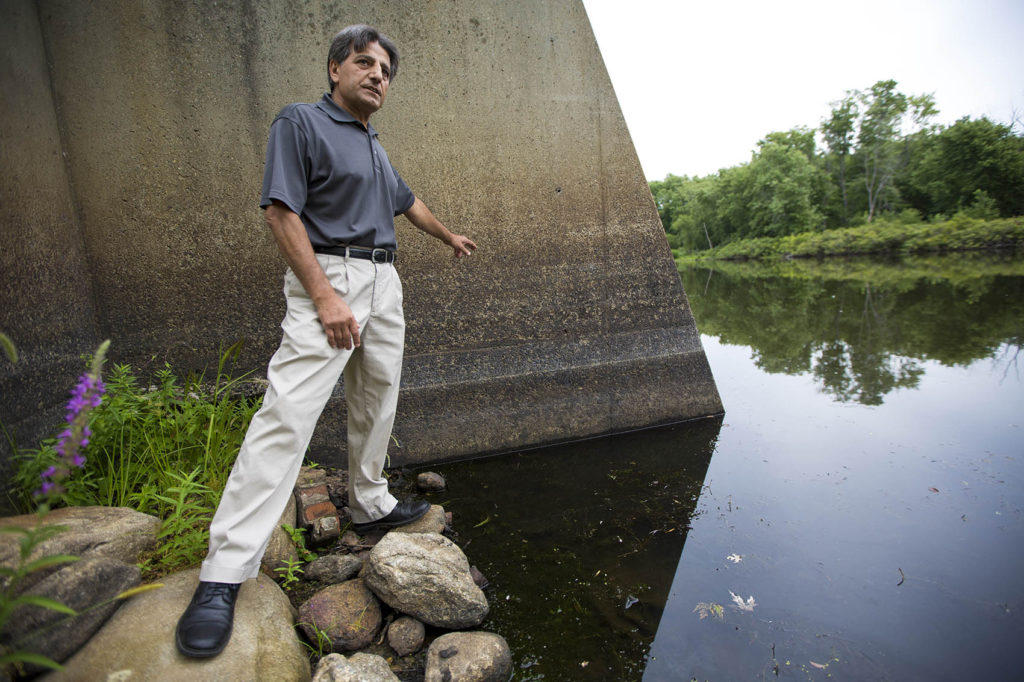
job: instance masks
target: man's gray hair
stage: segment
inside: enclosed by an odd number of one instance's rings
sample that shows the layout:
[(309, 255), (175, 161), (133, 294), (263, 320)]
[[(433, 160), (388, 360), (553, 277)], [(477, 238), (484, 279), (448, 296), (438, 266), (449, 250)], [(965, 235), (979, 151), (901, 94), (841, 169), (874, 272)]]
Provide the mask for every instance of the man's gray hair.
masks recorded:
[(387, 52), (390, 62), (390, 80), (394, 79), (398, 69), (399, 55), (397, 48), (391, 40), (372, 27), (364, 24), (359, 24), (346, 27), (336, 34), (330, 46), (328, 57), (328, 78), (331, 92), (335, 85), (330, 76), (330, 64), (333, 60), (341, 65), (353, 51), (359, 52), (363, 50), (370, 44), (376, 42)]

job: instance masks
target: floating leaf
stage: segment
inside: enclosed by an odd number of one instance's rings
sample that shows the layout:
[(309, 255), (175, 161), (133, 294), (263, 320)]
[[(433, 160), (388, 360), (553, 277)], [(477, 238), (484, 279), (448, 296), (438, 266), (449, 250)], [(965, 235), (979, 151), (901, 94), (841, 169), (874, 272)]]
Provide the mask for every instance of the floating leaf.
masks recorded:
[(16, 363), (18, 360), (18, 354), (15, 345), (7, 335), (0, 333), (0, 344), (8, 358), (12, 363)]
[(727, 559), (728, 560), (738, 564), (742, 561), (742, 556), (734, 553), (726, 557)]
[(745, 602), (741, 597), (730, 590), (730, 594), (736, 607), (745, 611), (752, 611), (756, 605), (755, 599), (750, 595)]
[(933, 487), (929, 487), (928, 490), (934, 493), (938, 493), (940, 492), (937, 488)]
[(820, 664), (813, 661), (809, 661), (812, 666), (818, 669), (827, 669), (828, 665), (829, 664)]
[(700, 619), (702, 620), (709, 616), (714, 616), (720, 620), (724, 619), (724, 606), (714, 603), (701, 602), (696, 605), (693, 611), (700, 613)]

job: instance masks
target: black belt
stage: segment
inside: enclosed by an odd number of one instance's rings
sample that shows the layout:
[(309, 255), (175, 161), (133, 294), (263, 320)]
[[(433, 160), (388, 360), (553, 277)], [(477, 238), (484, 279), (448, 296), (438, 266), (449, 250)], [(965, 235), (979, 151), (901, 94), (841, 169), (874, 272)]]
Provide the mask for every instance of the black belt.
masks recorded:
[(314, 252), (319, 253), (370, 260), (376, 263), (393, 263), (396, 258), (396, 252), (387, 249), (379, 248), (370, 248), (350, 246), (313, 246)]

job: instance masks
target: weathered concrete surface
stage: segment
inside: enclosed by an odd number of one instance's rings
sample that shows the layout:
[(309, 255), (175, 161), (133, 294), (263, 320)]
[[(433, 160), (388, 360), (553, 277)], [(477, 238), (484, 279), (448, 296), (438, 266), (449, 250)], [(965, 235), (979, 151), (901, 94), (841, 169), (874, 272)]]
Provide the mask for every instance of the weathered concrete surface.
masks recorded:
[[(48, 429), (64, 415), (59, 406), (84, 365), (78, 357), (98, 346), (87, 257), (69, 183), (35, 4), (29, 0), (5, 0), (0, 6), (0, 80), (5, 94), (0, 99), (0, 330), (12, 338), (22, 358), (14, 366), (0, 353), (0, 419), (9, 428), (17, 424), (17, 435)], [(0, 438), (0, 479), (7, 479), (4, 469), (9, 445), (6, 438)]]
[[(398, 219), (400, 259), (408, 324), (407, 349), (393, 463), (469, 455), (634, 428), (721, 412), (720, 402), (654, 207), (582, 5), (562, 0), (314, 3), (230, 0), (218, 3), (154, 0), (38, 0), (37, 42), (9, 27), (8, 14), (33, 15), (32, 2), (4, 3), (2, 29), (26, 49), (5, 56), (3, 79), (10, 92), (9, 64), (28, 60), (40, 84), (38, 119), (46, 119), (46, 60), (58, 119), (23, 150), (28, 157), (59, 158), (53, 128), (59, 128), (68, 175), (62, 198), (72, 225), (58, 242), (83, 242), (76, 263), (92, 275), (74, 296), (95, 302), (95, 320), (85, 305), (59, 324), (69, 326), (79, 316), (89, 342), (110, 336), (113, 358), (142, 360), (161, 353), (182, 369), (215, 362), (218, 344), (247, 340), (242, 366), (263, 369), (279, 338), (282, 264), (257, 206), (267, 129), (275, 113), (289, 101), (314, 101), (326, 87), (325, 54), (335, 30), (356, 20), (374, 24), (396, 41), (404, 57), (387, 103), (373, 121), (394, 163), (412, 187), (451, 229), (470, 235), (481, 247), (473, 257), (455, 262), (443, 246)], [(343, 456), (344, 413), (340, 388), (313, 441), (336, 462)], [(33, 318), (11, 322), (24, 339), (72, 307), (23, 284), (45, 304)], [(39, 270), (51, 291), (72, 280), (51, 275), (50, 260), (59, 249), (54, 245), (22, 257), (19, 281)], [(3, 140), (14, 139), (21, 108), (5, 102)], [(4, 192), (23, 199), (26, 184), (5, 181)], [(5, 216), (0, 224), (6, 242), (20, 229)], [(50, 176), (59, 190), (62, 166), (55, 161)], [(3, 395), (4, 418), (15, 400)], [(35, 220), (31, 205), (23, 220)]]

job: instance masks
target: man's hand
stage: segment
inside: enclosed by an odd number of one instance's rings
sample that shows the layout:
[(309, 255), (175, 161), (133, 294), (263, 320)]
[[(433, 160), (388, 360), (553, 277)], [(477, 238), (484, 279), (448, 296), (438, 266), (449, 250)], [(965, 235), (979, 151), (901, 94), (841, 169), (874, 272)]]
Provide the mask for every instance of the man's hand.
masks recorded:
[(461, 235), (452, 234), (448, 242), (454, 251), (454, 256), (457, 258), (471, 255), (473, 250), (477, 248), (476, 244), (473, 241), (466, 237)]
[(353, 313), (345, 301), (332, 290), (329, 295), (320, 300), (314, 301), (318, 315), (327, 337), (330, 346), (337, 349), (343, 348), (349, 350), (360, 345), (359, 325)]
[(306, 231), (299, 217), (282, 203), (276, 201), (266, 208), (266, 220), (284, 257), (315, 305), (330, 346), (337, 349), (351, 349), (360, 345), (359, 326), (349, 306), (336, 292), (317, 261)]
[(469, 256), (477, 247), (475, 243), (467, 237), (451, 233), (433, 214), (429, 209), (419, 198), (415, 198), (413, 205), (406, 211), (405, 215), (414, 226), (428, 234), (444, 242), (453, 248), (455, 257)]

